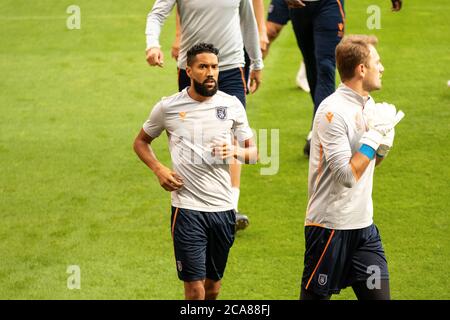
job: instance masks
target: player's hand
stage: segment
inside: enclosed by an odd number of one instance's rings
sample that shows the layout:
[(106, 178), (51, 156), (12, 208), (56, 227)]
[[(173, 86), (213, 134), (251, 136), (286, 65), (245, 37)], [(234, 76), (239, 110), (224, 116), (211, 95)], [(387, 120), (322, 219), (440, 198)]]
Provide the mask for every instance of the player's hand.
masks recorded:
[(301, 8), (306, 6), (306, 5), (303, 1), (299, 0), (285, 0), (285, 1), (289, 8)]
[(365, 144), (376, 150), (378, 149), (384, 136), (390, 132), (394, 127), (395, 125), (396, 109), (394, 105), (386, 103), (377, 103), (377, 104), (368, 106), (364, 108), (363, 115), (366, 123), (368, 127), (368, 131), (365, 132), (360, 140), (361, 144)]
[(400, 11), (400, 10), (402, 6), (402, 0), (391, 0), (392, 4), (392, 11)]
[(269, 41), (268, 37), (267, 32), (263, 32), (259, 34), (260, 38), (260, 46), (263, 57), (265, 57), (267, 49), (268, 49)]
[(175, 59), (175, 60), (179, 60), (178, 59), (180, 48), (180, 42), (178, 38), (178, 36), (173, 43), (171, 49), (171, 57)]
[(250, 93), (252, 93), (256, 92), (260, 85), (261, 84), (262, 72), (261, 70), (251, 70), (250, 73)]
[(222, 160), (229, 158), (233, 158), (237, 156), (238, 151), (238, 147), (225, 141), (215, 140), (213, 140), (212, 151), (211, 150), (212, 156), (213, 156)]
[(367, 125), (369, 129), (379, 132), (382, 136), (386, 135), (390, 131), (391, 131), (395, 124), (394, 124), (397, 111), (395, 106), (388, 103), (384, 102), (382, 103), (378, 103), (374, 105), (369, 108), (365, 108), (363, 112), (364, 117)]
[(165, 190), (170, 191), (175, 191), (180, 189), (183, 185), (183, 179), (175, 172), (168, 168), (164, 166), (160, 166), (155, 172), (158, 178), (160, 184)]
[(163, 67), (164, 61), (164, 56), (160, 48), (155, 47), (147, 49), (146, 54), (146, 59), (150, 66), (156, 66)]
[(179, 46), (175, 46), (175, 45), (176, 44), (172, 45), (171, 50), (171, 57), (175, 59), (176, 60), (178, 60), (179, 53), (180, 49)]

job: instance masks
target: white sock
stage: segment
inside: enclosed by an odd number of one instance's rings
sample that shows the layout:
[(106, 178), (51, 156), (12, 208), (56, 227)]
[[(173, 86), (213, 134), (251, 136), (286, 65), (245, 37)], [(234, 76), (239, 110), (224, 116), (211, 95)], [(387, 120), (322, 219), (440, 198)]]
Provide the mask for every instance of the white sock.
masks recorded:
[(238, 211), (238, 206), (240, 191), (240, 189), (235, 187), (232, 187), (232, 196), (233, 206), (236, 211)]

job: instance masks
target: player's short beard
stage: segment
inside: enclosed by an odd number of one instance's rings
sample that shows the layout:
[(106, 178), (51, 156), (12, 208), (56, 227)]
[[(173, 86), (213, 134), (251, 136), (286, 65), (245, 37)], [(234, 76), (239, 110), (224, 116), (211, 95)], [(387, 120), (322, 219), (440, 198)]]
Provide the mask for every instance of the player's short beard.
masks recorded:
[[(216, 93), (218, 89), (217, 81), (213, 78), (212, 77), (208, 77), (203, 83), (198, 82), (194, 79), (193, 79), (195, 91), (200, 95), (206, 97), (210, 97), (216, 94)], [(207, 81), (211, 81), (209, 80), (213, 80), (215, 84), (213, 88), (212, 89), (208, 89), (206, 83)]]

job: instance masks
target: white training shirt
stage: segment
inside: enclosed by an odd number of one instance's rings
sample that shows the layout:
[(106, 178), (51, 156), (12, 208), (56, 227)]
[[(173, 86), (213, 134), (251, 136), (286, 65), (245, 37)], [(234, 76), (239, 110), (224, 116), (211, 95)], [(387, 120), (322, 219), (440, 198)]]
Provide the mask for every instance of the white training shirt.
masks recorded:
[(143, 130), (153, 138), (158, 137), (164, 129), (167, 133), (173, 169), (177, 173), (183, 178), (184, 185), (180, 190), (171, 192), (172, 206), (194, 210), (210, 212), (224, 211), (233, 209), (229, 164), (212, 156), (211, 144), (215, 139), (231, 143), (233, 135), (241, 142), (251, 138), (253, 134), (249, 126), (245, 110), (240, 101), (235, 97), (219, 91), (211, 98), (203, 102), (198, 102), (190, 97), (186, 89), (169, 97), (161, 99), (155, 106), (151, 112), (149, 118), (143, 125)]
[(186, 70), (186, 54), (189, 49), (200, 42), (210, 43), (219, 49), (219, 68), (223, 71), (245, 66), (244, 51), (244, 45), (251, 61), (251, 69), (258, 70), (263, 69), (263, 63), (259, 40), (259, 34), (251, 0), (156, 0), (152, 9), (147, 18), (146, 30), (147, 48), (160, 47), (159, 39), (162, 26), (176, 2), (180, 17), (181, 33), (181, 40), (178, 61), (178, 68)]
[(372, 190), (375, 159), (372, 160), (360, 179), (357, 182), (350, 165), (350, 159), (360, 148), (360, 140), (367, 127), (362, 114), (363, 108), (375, 103), (371, 97), (363, 97), (342, 83), (336, 91), (321, 103), (315, 115), (312, 133), (309, 166), (308, 188), (309, 198), (306, 216), (305, 225), (316, 225), (331, 229), (345, 230), (350, 229), (358, 229), (370, 226), (373, 222)]

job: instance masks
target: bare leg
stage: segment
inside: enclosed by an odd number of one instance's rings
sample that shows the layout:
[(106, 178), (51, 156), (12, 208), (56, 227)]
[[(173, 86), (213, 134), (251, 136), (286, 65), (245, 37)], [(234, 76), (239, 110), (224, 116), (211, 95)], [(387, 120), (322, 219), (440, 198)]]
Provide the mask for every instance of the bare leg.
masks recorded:
[(199, 280), (197, 281), (193, 281), (189, 282), (185, 281), (184, 283), (185, 293), (185, 299), (188, 300), (204, 300), (205, 298), (205, 280)]
[(210, 279), (206, 279), (205, 284), (205, 300), (216, 300), (220, 290), (221, 285), (221, 281), (220, 280), (216, 281)]

